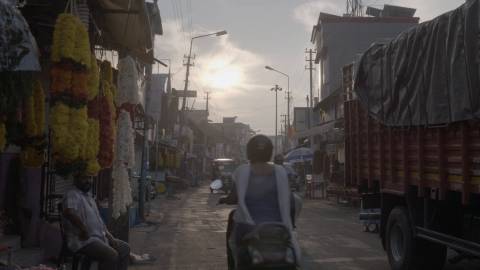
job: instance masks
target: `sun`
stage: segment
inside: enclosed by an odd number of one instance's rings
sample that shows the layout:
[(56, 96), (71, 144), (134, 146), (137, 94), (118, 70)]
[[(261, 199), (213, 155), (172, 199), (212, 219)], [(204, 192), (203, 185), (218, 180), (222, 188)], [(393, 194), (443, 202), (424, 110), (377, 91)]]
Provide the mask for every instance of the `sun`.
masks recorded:
[(242, 78), (242, 73), (240, 68), (233, 63), (228, 63), (227, 61), (221, 60), (216, 59), (207, 64), (202, 75), (202, 81), (210, 87), (218, 89), (228, 89), (233, 88), (241, 84)]
[(226, 69), (218, 70), (210, 75), (208, 80), (213, 88), (225, 89), (233, 87), (239, 84), (240, 80), (240, 73), (233, 68), (224, 68)]

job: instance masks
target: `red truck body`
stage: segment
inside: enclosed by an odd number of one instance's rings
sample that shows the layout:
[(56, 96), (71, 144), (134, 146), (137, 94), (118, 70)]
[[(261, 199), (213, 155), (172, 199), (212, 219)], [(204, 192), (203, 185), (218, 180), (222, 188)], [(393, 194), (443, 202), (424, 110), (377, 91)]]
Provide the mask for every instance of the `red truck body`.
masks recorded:
[(356, 99), (345, 102), (345, 149), (346, 153), (345, 174), (345, 186), (358, 186), (363, 187), (367, 190), (374, 190), (377, 186), (382, 193), (388, 193), (402, 195), (412, 186), (417, 186), (421, 197), (425, 188), (430, 188), (439, 191), (439, 199), (443, 200), (447, 191), (454, 191), (462, 193), (462, 202), (467, 205), (471, 194), (480, 194), (480, 121), (475, 120), (465, 121), (438, 127), (403, 127), (399, 128), (387, 127), (369, 116), (367, 112)]

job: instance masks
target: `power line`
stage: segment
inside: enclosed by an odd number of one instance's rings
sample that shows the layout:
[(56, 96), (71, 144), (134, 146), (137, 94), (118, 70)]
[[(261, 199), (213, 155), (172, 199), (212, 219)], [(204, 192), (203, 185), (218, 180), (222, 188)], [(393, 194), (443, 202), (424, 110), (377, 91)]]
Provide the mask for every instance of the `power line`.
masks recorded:
[[(178, 31), (182, 31), (183, 23), (180, 17), (180, 14), (178, 9), (177, 0), (171, 0), (172, 8), (174, 14), (176, 26)], [(187, 44), (185, 36), (185, 34), (183, 34), (184, 48), (186, 52), (187, 50)]]

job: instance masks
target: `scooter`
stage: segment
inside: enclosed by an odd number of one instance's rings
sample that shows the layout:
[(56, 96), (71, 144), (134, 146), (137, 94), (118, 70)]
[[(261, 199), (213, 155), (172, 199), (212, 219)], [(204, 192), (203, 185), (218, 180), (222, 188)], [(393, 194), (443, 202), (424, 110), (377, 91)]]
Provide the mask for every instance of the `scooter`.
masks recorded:
[[(230, 241), (234, 226), (234, 222), (233, 217), (236, 210), (232, 210), (229, 215), (228, 220), (226, 243), (227, 250), (228, 270), (243, 270), (264, 269), (287, 270), (298, 270), (298, 265), (293, 246), (291, 231), (283, 224), (274, 222), (259, 224), (248, 228), (248, 232), (235, 241)], [(298, 216), (301, 210), (301, 199), (298, 195), (293, 194), (292, 215), (293, 223)], [(232, 247), (231, 246), (236, 242), (236, 246)]]

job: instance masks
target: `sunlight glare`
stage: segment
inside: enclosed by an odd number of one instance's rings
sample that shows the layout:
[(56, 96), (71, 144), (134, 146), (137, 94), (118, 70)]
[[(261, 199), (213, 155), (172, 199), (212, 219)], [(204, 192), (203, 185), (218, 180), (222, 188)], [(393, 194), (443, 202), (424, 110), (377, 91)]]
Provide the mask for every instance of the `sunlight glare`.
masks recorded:
[(225, 61), (216, 59), (210, 62), (207, 66), (206, 72), (203, 74), (202, 78), (205, 83), (214, 88), (221, 89), (227, 89), (232, 88), (237, 86), (241, 83), (242, 77), (241, 75), (242, 73), (239, 67), (232, 63), (228, 63)]

